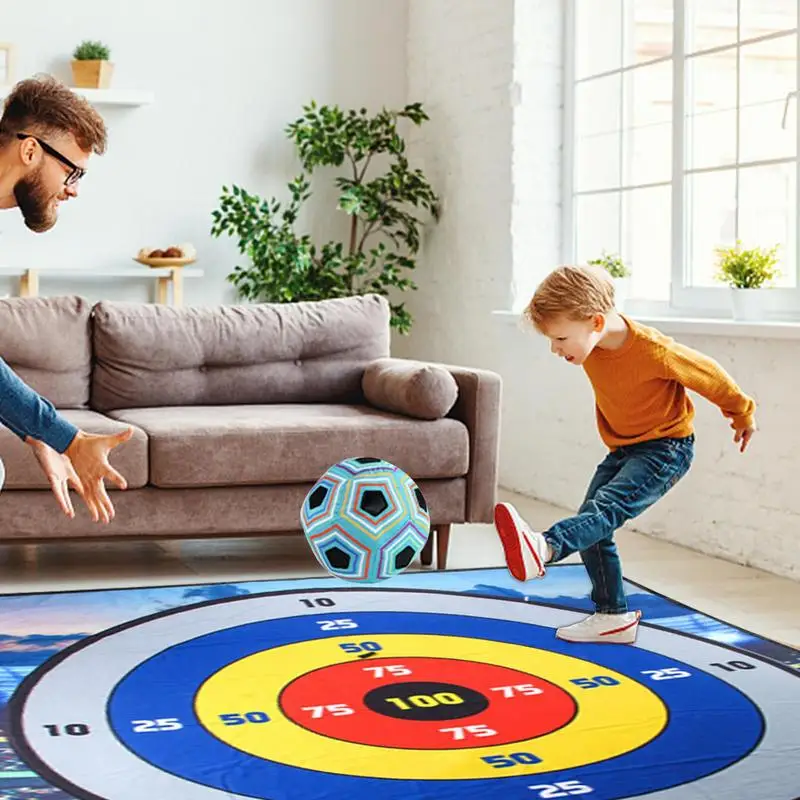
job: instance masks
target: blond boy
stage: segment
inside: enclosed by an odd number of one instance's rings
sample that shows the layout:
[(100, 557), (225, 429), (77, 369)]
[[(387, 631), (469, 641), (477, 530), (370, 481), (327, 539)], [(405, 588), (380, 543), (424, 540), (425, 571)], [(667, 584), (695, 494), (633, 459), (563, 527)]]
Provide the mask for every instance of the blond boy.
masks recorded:
[(690, 389), (718, 406), (735, 431), (734, 440), (744, 453), (756, 429), (754, 402), (714, 360), (624, 316), (615, 309), (613, 283), (604, 269), (569, 266), (557, 268), (539, 285), (524, 315), (551, 343), (552, 353), (574, 365), (582, 366), (594, 390), (596, 418), (600, 436), (610, 452), (598, 466), (578, 513), (541, 532), (532, 530), (510, 503), (499, 503), (495, 509), (495, 523), (510, 574), (520, 582), (545, 576), (545, 564), (557, 562), (578, 551), (591, 581), (595, 613), (579, 622), (557, 629), (557, 637), (571, 642), (635, 642), (641, 611), (628, 609), (620, 558), (613, 536), (617, 529), (663, 497), (689, 470), (694, 454), (693, 405), (685, 390)]

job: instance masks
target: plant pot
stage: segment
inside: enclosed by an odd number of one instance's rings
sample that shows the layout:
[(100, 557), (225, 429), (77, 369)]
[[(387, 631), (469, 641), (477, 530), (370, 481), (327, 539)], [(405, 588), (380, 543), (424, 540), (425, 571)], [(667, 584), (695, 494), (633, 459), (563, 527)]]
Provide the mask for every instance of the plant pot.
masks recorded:
[(773, 296), (769, 289), (761, 288), (745, 288), (731, 287), (730, 291), (733, 314), (734, 319), (745, 321), (761, 321), (768, 317)]
[(615, 297), (615, 306), (617, 310), (621, 312), (625, 310), (625, 306), (630, 294), (630, 277), (625, 277), (621, 278), (615, 277), (613, 278)]
[(72, 60), (72, 70), (74, 86), (78, 88), (99, 88), (104, 89), (109, 88), (111, 81), (114, 66), (111, 62), (103, 60)]

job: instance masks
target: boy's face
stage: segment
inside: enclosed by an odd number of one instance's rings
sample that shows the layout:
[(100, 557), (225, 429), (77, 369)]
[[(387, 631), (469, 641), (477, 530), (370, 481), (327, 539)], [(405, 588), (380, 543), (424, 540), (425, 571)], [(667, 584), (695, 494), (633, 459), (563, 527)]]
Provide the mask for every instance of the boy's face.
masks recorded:
[(543, 331), (551, 342), (551, 352), (561, 358), (574, 365), (582, 365), (600, 340), (605, 326), (605, 319), (602, 314), (598, 314), (587, 320), (574, 320), (564, 317), (558, 318), (548, 322)]

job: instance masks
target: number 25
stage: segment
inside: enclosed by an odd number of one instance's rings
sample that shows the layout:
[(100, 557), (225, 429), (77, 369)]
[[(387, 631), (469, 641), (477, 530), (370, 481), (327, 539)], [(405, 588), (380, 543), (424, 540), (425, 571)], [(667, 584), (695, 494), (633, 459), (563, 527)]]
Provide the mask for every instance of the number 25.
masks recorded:
[(544, 784), (532, 785), (527, 788), (534, 791), (538, 790), (538, 797), (545, 799), (567, 797), (592, 793), (593, 789), (575, 780), (571, 780), (550, 784)]
[(357, 628), (358, 626), (352, 619), (335, 619), (333, 620), (325, 620), (317, 621), (317, 623), (321, 628), (321, 630), (327, 630), (348, 629)]

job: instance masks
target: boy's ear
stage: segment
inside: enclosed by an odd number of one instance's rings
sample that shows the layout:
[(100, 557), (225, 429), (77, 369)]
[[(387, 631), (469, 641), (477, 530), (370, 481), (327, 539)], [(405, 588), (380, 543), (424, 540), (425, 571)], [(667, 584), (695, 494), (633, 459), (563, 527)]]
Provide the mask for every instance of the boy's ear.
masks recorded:
[(604, 330), (605, 326), (605, 316), (602, 314), (595, 314), (592, 321), (593, 323), (593, 330), (598, 333)]

